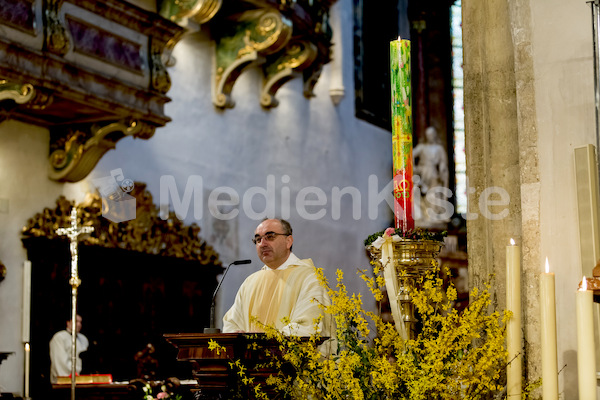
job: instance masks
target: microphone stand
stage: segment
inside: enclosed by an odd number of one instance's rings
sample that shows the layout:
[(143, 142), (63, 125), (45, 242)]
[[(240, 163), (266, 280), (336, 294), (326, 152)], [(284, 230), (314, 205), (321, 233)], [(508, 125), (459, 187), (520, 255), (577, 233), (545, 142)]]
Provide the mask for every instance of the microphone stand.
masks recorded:
[(220, 329), (215, 327), (215, 313), (216, 297), (218, 292), (229, 269), (233, 265), (237, 265), (250, 264), (251, 260), (248, 259), (244, 260), (237, 260), (229, 264), (225, 270), (223, 276), (217, 286), (213, 294), (210, 311), (210, 328), (204, 328), (204, 333), (220, 333)]

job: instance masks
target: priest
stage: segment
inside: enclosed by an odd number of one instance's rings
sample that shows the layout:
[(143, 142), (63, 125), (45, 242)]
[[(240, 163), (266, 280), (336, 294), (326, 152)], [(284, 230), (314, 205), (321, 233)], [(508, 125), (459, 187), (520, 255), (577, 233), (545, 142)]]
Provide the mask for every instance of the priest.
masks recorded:
[(246, 279), (239, 289), (233, 305), (223, 318), (223, 332), (263, 332), (262, 325), (273, 326), (286, 335), (307, 336), (317, 333), (324, 337), (329, 337), (331, 328), (330, 318), (325, 315), (316, 325), (315, 322), (323, 312), (319, 305), (329, 305), (330, 301), (325, 287), (321, 286), (315, 273), (315, 267), (311, 259), (299, 259), (292, 251), (293, 239), (291, 225), (284, 219), (265, 219), (256, 228), (253, 240), (259, 258), (265, 265)]
[[(70, 318), (66, 320), (66, 329), (55, 333), (51, 340), (49, 345), (50, 349), (51, 368), (50, 377), (51, 383), (56, 383), (59, 376), (70, 376), (72, 368), (72, 321)], [(88, 339), (80, 332), (82, 325), (82, 316), (76, 315), (76, 350), (77, 354), (76, 359), (76, 371), (78, 375), (82, 369), (82, 361), (79, 355), (88, 349), (89, 343)]]

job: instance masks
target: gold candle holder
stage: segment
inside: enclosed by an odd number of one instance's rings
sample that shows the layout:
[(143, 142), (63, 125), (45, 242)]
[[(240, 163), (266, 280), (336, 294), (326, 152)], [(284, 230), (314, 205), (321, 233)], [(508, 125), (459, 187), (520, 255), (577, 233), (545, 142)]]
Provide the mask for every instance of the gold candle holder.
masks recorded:
[[(436, 268), (437, 264), (437, 257), (444, 243), (436, 240), (409, 239), (402, 238), (392, 243), (393, 255), (390, 260), (384, 260), (384, 265), (382, 265), (382, 250), (369, 245), (367, 249), (374, 264), (378, 265), (382, 269), (387, 267), (388, 265), (394, 265), (397, 282), (397, 293), (393, 294), (388, 292), (388, 297), (395, 296), (398, 303), (403, 324), (408, 335), (408, 339), (415, 339), (418, 333), (417, 330), (418, 319), (415, 314), (415, 308), (412, 299), (411, 292), (419, 288), (420, 278)], [(401, 325), (401, 321), (395, 321), (396, 325)]]

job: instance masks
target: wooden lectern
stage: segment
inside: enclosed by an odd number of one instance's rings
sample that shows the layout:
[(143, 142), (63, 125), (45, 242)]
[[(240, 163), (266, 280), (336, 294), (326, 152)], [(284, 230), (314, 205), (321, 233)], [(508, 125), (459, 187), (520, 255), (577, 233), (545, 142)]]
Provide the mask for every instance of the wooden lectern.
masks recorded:
[[(261, 384), (261, 390), (267, 394), (270, 400), (277, 398), (277, 393), (270, 391), (265, 382), (269, 376), (276, 375), (280, 371), (270, 364), (273, 359), (268, 353), (276, 355), (280, 354), (279, 343), (275, 340), (267, 339), (265, 334), (247, 333), (216, 333), (212, 334), (196, 333), (182, 333), (178, 334), (164, 334), (165, 339), (178, 349), (177, 360), (192, 363), (193, 375), (197, 382), (198, 386), (195, 398), (204, 400), (215, 399), (227, 399), (234, 396), (237, 390), (241, 399), (255, 399), (253, 388), (256, 384)], [(253, 378), (254, 385), (240, 385), (239, 369), (230, 367), (230, 362), (234, 362), (239, 359), (246, 370), (244, 372), (247, 378)], [(220, 346), (225, 347), (226, 351), (219, 354), (213, 350), (209, 350), (209, 343), (211, 339), (217, 342)]]

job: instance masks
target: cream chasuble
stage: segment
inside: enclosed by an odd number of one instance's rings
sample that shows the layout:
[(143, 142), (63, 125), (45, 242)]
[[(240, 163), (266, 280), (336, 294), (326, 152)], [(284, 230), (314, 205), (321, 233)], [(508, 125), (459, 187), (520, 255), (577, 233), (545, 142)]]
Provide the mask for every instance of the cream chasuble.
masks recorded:
[[(238, 292), (233, 306), (225, 315), (223, 319), (223, 332), (243, 331), (248, 332), (263, 332), (261, 325), (251, 320), (252, 315), (263, 324), (274, 326), (285, 334), (300, 336), (309, 336), (315, 332), (314, 320), (322, 313), (319, 304), (329, 305), (330, 301), (325, 288), (321, 287), (315, 274), (315, 268), (311, 259), (301, 260), (292, 253), (283, 265), (274, 270), (266, 266), (248, 277), (241, 286)], [(322, 320), (315, 330), (323, 336), (330, 336), (330, 323)], [(281, 321), (287, 317), (291, 322), (286, 325)]]

